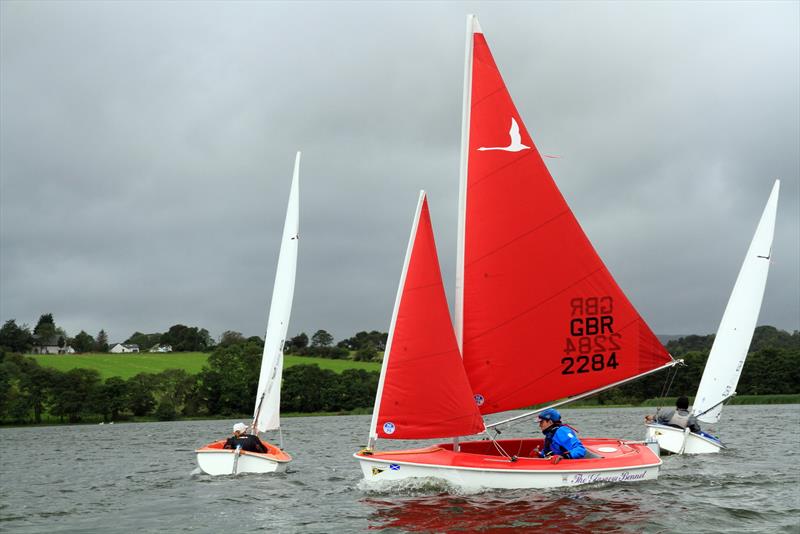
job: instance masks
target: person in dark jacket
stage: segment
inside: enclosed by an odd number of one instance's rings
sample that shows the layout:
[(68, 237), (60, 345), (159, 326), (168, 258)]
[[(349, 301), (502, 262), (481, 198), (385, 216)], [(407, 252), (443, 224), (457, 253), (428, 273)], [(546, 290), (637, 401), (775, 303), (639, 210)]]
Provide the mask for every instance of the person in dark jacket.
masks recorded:
[(648, 415), (645, 418), (645, 423), (656, 423), (683, 429), (688, 428), (694, 433), (701, 433), (701, 428), (698, 423), (696, 418), (689, 412), (689, 401), (687, 396), (682, 396), (677, 399), (675, 409), (658, 410), (656, 416)]
[(563, 458), (574, 459), (579, 459), (584, 458), (586, 454), (586, 450), (574, 430), (570, 427), (562, 424), (560, 413), (556, 410), (551, 408), (543, 411), (538, 415), (538, 421), (539, 427), (545, 437), (544, 442), (544, 448), (540, 451), (534, 448), (534, 453), (538, 453), (541, 458), (551, 458), (552, 463), (559, 463)]
[(246, 434), (247, 426), (242, 422), (234, 424), (233, 429), (233, 436), (228, 438), (223, 448), (228, 449), (235, 449), (240, 446), (242, 451), (261, 453), (268, 453), (267, 449), (256, 435)]

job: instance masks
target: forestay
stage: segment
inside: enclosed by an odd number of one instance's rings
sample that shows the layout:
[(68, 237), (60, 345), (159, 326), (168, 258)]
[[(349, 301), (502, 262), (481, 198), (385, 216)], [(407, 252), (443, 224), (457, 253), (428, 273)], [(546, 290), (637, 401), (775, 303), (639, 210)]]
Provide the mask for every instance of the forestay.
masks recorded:
[(745, 362), (760, 310), (767, 280), (772, 248), (780, 183), (776, 180), (748, 250), (725, 310), (703, 373), (693, 406), (693, 412), (701, 422), (714, 423), (720, 420), (723, 402), (734, 394)]

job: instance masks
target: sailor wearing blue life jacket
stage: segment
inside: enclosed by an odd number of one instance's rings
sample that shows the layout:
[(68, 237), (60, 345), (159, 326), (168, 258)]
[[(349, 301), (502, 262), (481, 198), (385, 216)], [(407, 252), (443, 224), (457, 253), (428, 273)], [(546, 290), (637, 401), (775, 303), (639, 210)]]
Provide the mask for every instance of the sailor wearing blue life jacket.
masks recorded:
[(533, 449), (542, 458), (551, 458), (552, 463), (559, 463), (563, 458), (572, 459), (579, 459), (584, 458), (586, 454), (586, 450), (577, 436), (577, 432), (569, 426), (563, 425), (560, 413), (556, 410), (551, 408), (543, 411), (538, 415), (538, 421), (539, 427), (545, 437), (543, 450)]

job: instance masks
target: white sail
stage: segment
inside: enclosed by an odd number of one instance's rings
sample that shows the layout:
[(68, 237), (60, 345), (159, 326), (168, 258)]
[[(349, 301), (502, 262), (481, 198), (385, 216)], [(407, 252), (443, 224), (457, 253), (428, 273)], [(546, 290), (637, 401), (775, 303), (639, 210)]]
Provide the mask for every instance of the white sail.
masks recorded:
[(745, 362), (761, 306), (768, 274), (775, 224), (780, 182), (776, 180), (728, 302), (718, 330), (694, 401), (693, 412), (701, 422), (714, 423), (720, 419), (723, 402), (735, 394), (736, 387)]
[(293, 299), (298, 251), (299, 233), (299, 166), (301, 153), (297, 152), (287, 209), (269, 314), (254, 413), (254, 433), (279, 428), (280, 424), (280, 395), (283, 361), (283, 348), (286, 337)]

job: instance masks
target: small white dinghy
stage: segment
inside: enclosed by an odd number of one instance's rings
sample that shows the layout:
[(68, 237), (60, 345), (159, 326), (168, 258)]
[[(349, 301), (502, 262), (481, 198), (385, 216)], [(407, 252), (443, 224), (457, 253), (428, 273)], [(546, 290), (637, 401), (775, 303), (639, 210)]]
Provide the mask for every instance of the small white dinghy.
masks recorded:
[[(296, 157), (274, 285), (263, 352), (253, 420), (249, 431), (255, 435), (268, 430), (280, 430), (280, 396), (283, 361), (283, 348), (286, 337), (293, 299), (298, 251), (299, 233), (299, 175), (300, 151)], [(267, 450), (266, 454), (223, 448), (227, 440), (223, 439), (206, 445), (196, 450), (198, 466), (206, 473), (212, 475), (228, 475), (242, 473), (284, 472), (292, 457), (279, 447), (262, 440)]]
[[(467, 34), (455, 313), (455, 330), (450, 318), (425, 193), (421, 192), (403, 267), (381, 371), (367, 447), (355, 454), (367, 483), (433, 476), (467, 488), (545, 488), (601, 482), (626, 482), (656, 479), (662, 461), (644, 442), (580, 437), (588, 456), (554, 463), (533, 451), (543, 446), (543, 438), (505, 440), (459, 441), (459, 437), (478, 434), (517, 418), (486, 425), (482, 416), (565, 399), (575, 400), (676, 364), (610, 275), (556, 186), (513, 103), (475, 17), (467, 17)], [(455, 438), (453, 442), (412, 450), (375, 450), (377, 439)]]
[[(746, 359), (761, 307), (769, 270), (779, 194), (780, 181), (776, 180), (752, 240), (725, 310), (708, 358), (695, 398), (692, 413), (700, 422), (713, 424), (719, 421), (724, 403), (733, 397)], [(647, 438), (656, 440), (662, 450), (675, 454), (693, 454), (716, 453), (725, 447), (719, 439), (708, 433), (693, 433), (686, 429), (652, 423), (647, 425)]]

